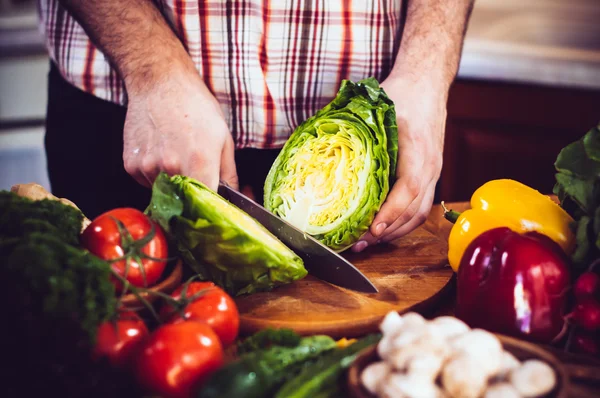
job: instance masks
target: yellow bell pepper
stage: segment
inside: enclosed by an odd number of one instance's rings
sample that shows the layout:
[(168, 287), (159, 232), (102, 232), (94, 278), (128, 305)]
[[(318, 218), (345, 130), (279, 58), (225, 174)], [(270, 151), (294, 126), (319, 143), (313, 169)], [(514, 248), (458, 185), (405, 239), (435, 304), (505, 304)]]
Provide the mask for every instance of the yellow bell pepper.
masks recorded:
[(344, 337), (345, 338), (340, 339), (337, 341), (336, 342), (337, 347), (340, 348), (344, 348), (356, 342), (358, 340), (354, 339), (348, 339)]
[(455, 224), (451, 230), (448, 241), (449, 248), (448, 257), (450, 265), (455, 272), (458, 270), (463, 253), (471, 242), (482, 233), (488, 230), (499, 227), (507, 227), (518, 232), (536, 231), (547, 236), (556, 242), (568, 256), (575, 248), (575, 237), (570, 227), (573, 220), (569, 214), (549, 197), (530, 187), (514, 180), (508, 179), (499, 179), (487, 182), (475, 191), (471, 198), (471, 208), (461, 213), (445, 209), (444, 217)]

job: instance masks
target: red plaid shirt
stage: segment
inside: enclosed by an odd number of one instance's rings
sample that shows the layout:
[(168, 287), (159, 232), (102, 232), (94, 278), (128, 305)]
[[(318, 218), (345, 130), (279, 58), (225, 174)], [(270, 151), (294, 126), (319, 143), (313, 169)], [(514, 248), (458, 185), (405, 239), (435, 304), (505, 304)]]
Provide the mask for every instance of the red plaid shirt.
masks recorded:
[[(277, 148), (282, 146), (296, 126), (314, 113), (334, 97), (342, 79), (360, 80), (371, 75), (382, 80), (392, 66), (398, 44), (401, 0), (228, 0), (155, 0), (166, 19), (175, 29), (205, 82), (221, 105), (238, 148)], [(75, 86), (100, 98), (126, 105), (126, 93), (123, 83), (115, 70), (90, 40), (82, 28), (56, 0), (39, 0), (42, 25), (45, 32), (49, 54), (65, 78)]]

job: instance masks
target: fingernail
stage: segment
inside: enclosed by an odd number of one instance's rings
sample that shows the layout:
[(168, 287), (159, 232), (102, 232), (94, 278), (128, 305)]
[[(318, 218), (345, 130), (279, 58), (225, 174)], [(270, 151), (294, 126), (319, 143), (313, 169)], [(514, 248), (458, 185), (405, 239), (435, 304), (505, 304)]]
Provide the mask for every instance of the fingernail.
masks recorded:
[(380, 235), (382, 234), (387, 227), (388, 226), (384, 223), (381, 223), (377, 225), (375, 231), (375, 235), (379, 236)]
[(359, 252), (365, 249), (368, 245), (369, 244), (365, 241), (362, 241), (362, 240), (358, 242), (353, 246), (353, 251), (358, 252)]

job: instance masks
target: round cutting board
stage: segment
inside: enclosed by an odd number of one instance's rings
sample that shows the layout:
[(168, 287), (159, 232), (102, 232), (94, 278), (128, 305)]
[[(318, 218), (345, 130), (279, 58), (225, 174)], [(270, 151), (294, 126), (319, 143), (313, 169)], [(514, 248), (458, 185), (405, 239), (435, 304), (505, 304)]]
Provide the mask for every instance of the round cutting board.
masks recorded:
[(447, 261), (447, 243), (421, 227), (411, 233), (389, 244), (371, 247), (360, 253), (344, 252), (343, 256), (365, 274), (378, 289), (378, 293), (363, 293), (342, 288), (320, 280), (310, 275), (299, 281), (275, 288), (271, 291), (235, 298), (240, 314), (240, 334), (247, 335), (268, 327), (275, 328), (291, 328), (301, 335), (326, 334), (335, 338), (354, 337), (377, 331), (380, 322), (389, 311), (427, 311), (445, 297), (444, 292), (449, 289), (454, 274)]

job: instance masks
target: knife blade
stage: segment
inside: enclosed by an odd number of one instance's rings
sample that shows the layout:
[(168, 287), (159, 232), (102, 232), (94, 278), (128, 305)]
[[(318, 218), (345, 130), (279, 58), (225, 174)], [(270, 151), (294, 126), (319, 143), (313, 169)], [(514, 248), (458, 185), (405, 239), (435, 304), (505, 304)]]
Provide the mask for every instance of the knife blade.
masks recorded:
[(253, 217), (268, 230), (297, 254), (302, 259), (309, 274), (332, 284), (353, 290), (370, 293), (378, 293), (377, 289), (367, 277), (351, 263), (343, 257), (320, 242), (269, 211), (242, 193), (221, 182), (218, 189), (218, 194)]

